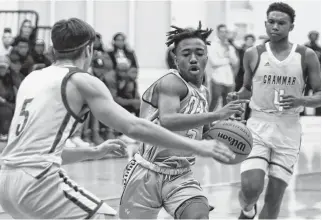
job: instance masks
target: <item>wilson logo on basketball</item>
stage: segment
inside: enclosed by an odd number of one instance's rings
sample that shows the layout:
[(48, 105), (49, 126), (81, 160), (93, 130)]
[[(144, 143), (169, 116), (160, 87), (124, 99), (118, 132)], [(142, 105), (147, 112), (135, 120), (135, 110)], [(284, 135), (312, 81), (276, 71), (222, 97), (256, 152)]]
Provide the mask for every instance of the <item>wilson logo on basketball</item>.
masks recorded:
[(243, 152), (244, 152), (246, 145), (243, 143), (231, 137), (230, 137), (227, 135), (220, 132), (218, 133), (218, 137), (224, 140), (228, 140), (229, 144), (232, 146), (236, 147), (237, 149), (242, 151)]

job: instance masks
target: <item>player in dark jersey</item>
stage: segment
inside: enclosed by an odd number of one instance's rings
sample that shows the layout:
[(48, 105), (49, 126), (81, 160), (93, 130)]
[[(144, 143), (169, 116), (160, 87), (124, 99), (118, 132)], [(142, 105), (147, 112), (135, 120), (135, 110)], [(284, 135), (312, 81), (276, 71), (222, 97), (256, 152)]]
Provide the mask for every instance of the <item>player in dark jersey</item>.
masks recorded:
[[(240, 105), (247, 101), (239, 100), (232, 102), (216, 112), (208, 112), (207, 90), (202, 84), (204, 76), (204, 70), (208, 59), (207, 50), (207, 38), (212, 30), (201, 30), (201, 23), (197, 29), (187, 29), (174, 27), (175, 30), (169, 32), (167, 46), (174, 44), (173, 52), (178, 70), (169, 70), (167, 74), (156, 81), (143, 94), (140, 115), (145, 118), (180, 135), (196, 140), (202, 139), (204, 126), (218, 120), (226, 119), (235, 113), (241, 113), (245, 110)], [(162, 206), (172, 216), (176, 219), (204, 219), (209, 218), (209, 208), (208, 201), (201, 189), (200, 185), (191, 172), (191, 167), (195, 162), (195, 154), (184, 150), (168, 149), (152, 144), (145, 144), (140, 147), (139, 152), (129, 164), (124, 172), (124, 191), (121, 199), (120, 210), (120, 218), (125, 219), (156, 219)]]

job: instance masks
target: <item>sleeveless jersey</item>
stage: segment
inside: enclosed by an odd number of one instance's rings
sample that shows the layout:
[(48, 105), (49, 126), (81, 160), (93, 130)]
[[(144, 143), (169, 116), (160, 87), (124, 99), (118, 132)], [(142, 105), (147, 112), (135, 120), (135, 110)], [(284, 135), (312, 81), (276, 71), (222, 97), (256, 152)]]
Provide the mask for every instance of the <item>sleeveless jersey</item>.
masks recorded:
[(296, 115), (303, 110), (303, 107), (294, 108), (286, 110), (279, 106), (279, 103), (281, 99), (281, 95), (292, 95), (296, 97), (302, 96), (305, 88), (305, 80), (304, 75), (305, 71), (304, 62), (306, 47), (294, 44), (288, 57), (284, 61), (279, 61), (273, 54), (268, 43), (257, 46), (258, 56), (258, 61), (254, 73), (252, 84), (252, 97), (250, 103), (250, 108), (256, 111), (278, 114), (278, 115), (287, 114)]
[[(191, 152), (173, 149), (168, 149), (155, 146), (147, 144), (143, 144), (139, 149), (139, 153), (147, 160), (158, 165), (163, 167), (176, 168), (182, 168), (192, 166), (195, 162), (195, 156)], [(195, 114), (208, 112), (207, 92), (205, 87), (198, 88), (191, 84), (187, 82), (181, 77), (177, 71), (171, 69), (168, 74), (173, 74), (180, 78), (184, 83), (187, 86), (188, 92), (186, 96), (180, 103), (180, 108), (179, 113), (184, 114)], [(157, 106), (158, 100), (154, 97), (158, 97), (155, 94), (155, 89), (158, 84), (162, 78), (160, 78), (145, 91), (142, 97), (141, 111), (140, 113), (141, 117), (149, 120), (155, 123), (155, 124), (159, 124), (159, 111)], [(192, 139), (196, 139), (200, 140), (202, 138), (203, 130), (203, 126), (191, 129), (182, 131), (176, 131), (174, 132), (181, 135)]]
[(66, 89), (67, 81), (73, 73), (83, 72), (76, 68), (69, 68), (63, 67), (51, 66), (41, 70), (35, 71), (28, 75), (22, 83), (18, 91), (14, 116), (10, 128), (7, 146), (4, 149), (1, 156), (2, 163), (8, 166), (19, 167), (36, 168), (38, 174), (53, 164), (61, 165), (62, 162), (61, 155), (66, 139), (70, 137), (77, 128), (77, 124), (81, 123), (86, 119), (86, 113), (83, 118), (79, 118), (76, 114), (72, 112), (68, 106), (66, 98)]

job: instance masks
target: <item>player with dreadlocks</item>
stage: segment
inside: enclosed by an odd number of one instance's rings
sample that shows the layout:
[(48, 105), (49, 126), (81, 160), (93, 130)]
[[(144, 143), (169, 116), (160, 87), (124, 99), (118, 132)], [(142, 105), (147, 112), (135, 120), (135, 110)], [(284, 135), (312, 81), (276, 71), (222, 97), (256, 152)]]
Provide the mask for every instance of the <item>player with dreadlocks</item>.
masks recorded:
[[(204, 126), (214, 121), (228, 118), (235, 113), (240, 113), (244, 111), (240, 104), (246, 102), (242, 100), (232, 102), (217, 112), (208, 112), (207, 90), (202, 84), (207, 58), (207, 45), (211, 43), (206, 40), (213, 30), (209, 29), (202, 30), (200, 21), (197, 29), (189, 28), (185, 29), (173, 26), (173, 31), (168, 32), (167, 46), (174, 44), (173, 54), (178, 71), (170, 69), (167, 74), (152, 84), (143, 95), (140, 116), (183, 136), (198, 140), (202, 139)], [(195, 155), (189, 152), (170, 148), (166, 149), (158, 146), (143, 144), (134, 158), (127, 166), (124, 173), (124, 191), (121, 199), (119, 215), (121, 219), (156, 219), (159, 212), (162, 207), (173, 217), (177, 219), (209, 219), (209, 207), (207, 198), (203, 194), (200, 185), (192, 174), (191, 167), (195, 162)], [(218, 153), (227, 147), (218, 142)]]

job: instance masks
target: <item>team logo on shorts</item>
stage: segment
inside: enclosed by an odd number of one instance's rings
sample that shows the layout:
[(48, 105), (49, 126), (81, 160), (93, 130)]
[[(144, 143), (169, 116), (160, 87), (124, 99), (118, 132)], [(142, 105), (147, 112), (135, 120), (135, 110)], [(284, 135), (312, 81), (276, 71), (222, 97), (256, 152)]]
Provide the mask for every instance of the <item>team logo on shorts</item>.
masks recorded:
[(132, 159), (127, 165), (124, 171), (123, 176), (123, 187), (125, 188), (132, 174), (135, 169), (135, 168), (138, 164), (136, 160), (134, 159)]

